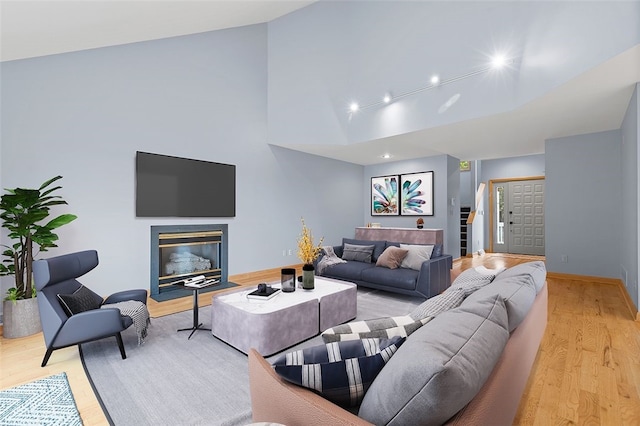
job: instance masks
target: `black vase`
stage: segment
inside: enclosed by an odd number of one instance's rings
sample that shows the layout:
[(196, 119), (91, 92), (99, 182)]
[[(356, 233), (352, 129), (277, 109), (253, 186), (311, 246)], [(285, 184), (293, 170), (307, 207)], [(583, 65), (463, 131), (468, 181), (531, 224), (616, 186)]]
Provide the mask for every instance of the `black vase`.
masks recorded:
[(291, 292), (295, 291), (296, 271), (292, 268), (282, 268), (281, 271), (281, 288), (283, 292)]
[(302, 275), (303, 278), (302, 283), (302, 288), (306, 290), (314, 290), (314, 281), (315, 269), (312, 264), (304, 264), (302, 270), (303, 270)]

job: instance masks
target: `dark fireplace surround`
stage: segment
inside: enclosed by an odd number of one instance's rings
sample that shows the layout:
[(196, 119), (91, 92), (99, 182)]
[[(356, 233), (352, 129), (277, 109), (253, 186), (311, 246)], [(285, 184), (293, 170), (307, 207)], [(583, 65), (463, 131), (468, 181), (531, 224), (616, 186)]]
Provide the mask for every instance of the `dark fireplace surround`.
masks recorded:
[(151, 226), (150, 259), (150, 297), (157, 301), (163, 301), (192, 295), (192, 290), (172, 284), (187, 278), (202, 275), (208, 278), (215, 278), (220, 280), (220, 284), (201, 289), (200, 292), (211, 291), (229, 287), (235, 285), (228, 282), (228, 224), (205, 224), (203, 225), (173, 225)]

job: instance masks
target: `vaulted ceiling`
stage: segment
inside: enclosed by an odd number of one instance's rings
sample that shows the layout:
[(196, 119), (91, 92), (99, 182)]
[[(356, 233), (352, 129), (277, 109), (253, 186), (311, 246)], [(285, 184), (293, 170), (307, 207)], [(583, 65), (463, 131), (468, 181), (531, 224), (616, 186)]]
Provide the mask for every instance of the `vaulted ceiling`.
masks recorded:
[[(343, 145), (288, 145), (293, 149), (363, 165), (384, 162), (379, 153), (392, 150), (394, 160), (446, 154), (462, 159), (494, 158), (543, 153), (545, 139), (615, 129), (619, 128), (636, 82), (640, 81), (640, 44), (589, 70), (536, 99), (508, 112), (369, 141)], [(214, 1), (2, 1), (0, 5), (1, 41), (0, 60), (7, 61), (164, 38), (272, 21), (315, 2), (286, 0)], [(467, 135), (474, 135), (474, 143), (469, 145)]]

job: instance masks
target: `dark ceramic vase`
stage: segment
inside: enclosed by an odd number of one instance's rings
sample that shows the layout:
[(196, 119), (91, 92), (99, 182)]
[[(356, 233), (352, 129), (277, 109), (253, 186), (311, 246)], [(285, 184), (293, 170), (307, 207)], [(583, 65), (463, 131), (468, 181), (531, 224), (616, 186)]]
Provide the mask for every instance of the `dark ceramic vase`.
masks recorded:
[(314, 276), (315, 272), (313, 264), (304, 264), (302, 270), (303, 268), (302, 275), (303, 279), (302, 280), (302, 288), (305, 290), (314, 290)]

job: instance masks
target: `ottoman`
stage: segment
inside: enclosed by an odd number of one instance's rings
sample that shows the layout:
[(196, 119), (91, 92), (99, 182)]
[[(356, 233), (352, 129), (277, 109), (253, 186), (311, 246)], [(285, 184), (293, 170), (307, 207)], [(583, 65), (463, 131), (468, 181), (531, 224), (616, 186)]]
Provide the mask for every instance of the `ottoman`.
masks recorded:
[(252, 288), (213, 297), (211, 315), (211, 331), (213, 335), (244, 353), (248, 353), (250, 348), (255, 348), (262, 356), (269, 356), (303, 341), (318, 334), (324, 330), (355, 318), (357, 311), (357, 288), (355, 284), (326, 278), (316, 277), (315, 289), (310, 291), (299, 289), (291, 293), (281, 293), (269, 300), (256, 300), (247, 298), (247, 294), (255, 289)]

